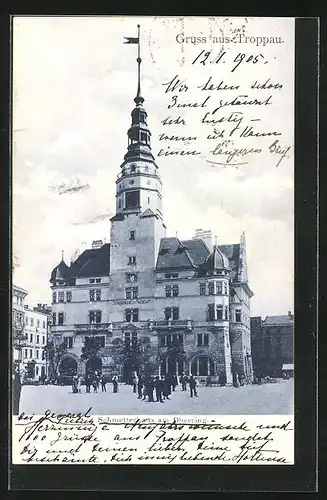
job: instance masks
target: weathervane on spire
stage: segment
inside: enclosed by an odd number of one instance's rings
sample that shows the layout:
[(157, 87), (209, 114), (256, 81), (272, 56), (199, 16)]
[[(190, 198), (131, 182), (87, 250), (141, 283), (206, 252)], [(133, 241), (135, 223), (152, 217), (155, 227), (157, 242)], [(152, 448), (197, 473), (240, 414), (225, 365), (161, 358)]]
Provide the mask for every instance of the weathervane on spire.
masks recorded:
[(141, 78), (140, 73), (140, 67), (142, 60), (140, 56), (140, 26), (139, 24), (137, 25), (138, 31), (138, 37), (123, 37), (127, 40), (123, 42), (129, 44), (138, 44), (138, 56), (136, 62), (137, 60), (138, 66), (138, 81), (137, 94), (134, 100), (137, 105), (141, 105), (144, 101), (143, 97), (141, 95), (141, 86), (140, 82)]

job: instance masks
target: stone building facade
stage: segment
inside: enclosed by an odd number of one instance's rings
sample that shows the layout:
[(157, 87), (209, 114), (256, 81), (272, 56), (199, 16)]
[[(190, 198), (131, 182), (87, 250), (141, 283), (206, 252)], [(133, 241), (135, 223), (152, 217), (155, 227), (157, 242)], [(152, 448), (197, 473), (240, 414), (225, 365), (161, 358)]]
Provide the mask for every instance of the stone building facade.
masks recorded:
[(294, 318), (290, 310), (287, 315), (267, 316), (264, 320), (260, 317), (251, 317), (251, 337), (253, 364), (254, 371), (258, 374), (267, 375), (276, 375), (281, 376), (283, 370), (283, 366), (287, 365), (292, 366), (294, 361), (293, 355), (294, 329)]
[(24, 307), (25, 303), (25, 299), (28, 293), (28, 291), (14, 284), (13, 283), (12, 290), (12, 347), (13, 361), (21, 364), (22, 360), (23, 349), (25, 342), (24, 328), (25, 324), (25, 311)]
[(48, 340), (48, 316), (47, 312), (39, 307), (30, 308), (28, 305), (24, 305), (25, 321), (25, 325), (24, 329), (25, 337), (25, 344), (23, 349), (22, 364), (24, 376), (29, 379), (37, 381), (41, 378), (47, 376), (47, 370), (46, 361), (43, 355), (43, 350)]
[[(211, 246), (209, 233), (198, 231), (193, 239), (182, 241), (176, 237), (167, 237), (162, 210), (162, 185), (159, 168), (151, 150), (151, 136), (139, 83), (128, 134), (128, 146), (116, 180), (116, 214), (111, 218), (110, 243), (95, 242), (90, 249), (86, 250), (69, 266), (62, 260), (51, 272), (52, 306), (53, 315), (51, 333), (55, 344), (66, 343), (67, 352), (59, 364), (59, 373), (85, 372), (96, 369), (110, 375), (118, 373), (122, 379), (128, 379), (131, 370), (142, 371), (142, 366), (128, 366), (128, 359), (117, 365), (114, 354), (115, 340), (120, 339), (127, 344), (148, 338), (151, 354), (152, 373), (184, 372), (205, 378), (210, 377), (231, 384), (236, 373), (251, 381), (252, 371), (250, 328), (250, 300), (253, 294), (248, 282), (245, 234), (241, 234), (239, 243)], [(81, 351), (86, 342), (101, 348), (95, 359), (81, 360)], [(169, 354), (172, 346), (178, 344), (184, 353), (184, 359), (172, 360)]]

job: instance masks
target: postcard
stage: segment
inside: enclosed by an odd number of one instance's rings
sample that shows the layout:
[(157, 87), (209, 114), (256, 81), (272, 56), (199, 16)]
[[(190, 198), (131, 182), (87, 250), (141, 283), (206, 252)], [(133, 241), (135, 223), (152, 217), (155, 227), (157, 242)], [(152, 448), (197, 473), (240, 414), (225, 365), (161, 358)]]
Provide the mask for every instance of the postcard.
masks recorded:
[(35, 464), (294, 465), (294, 299), (294, 102), (295, 18), (79, 16), (15, 16), (13, 20), (13, 200), (12, 411), (12, 463), (22, 465)]

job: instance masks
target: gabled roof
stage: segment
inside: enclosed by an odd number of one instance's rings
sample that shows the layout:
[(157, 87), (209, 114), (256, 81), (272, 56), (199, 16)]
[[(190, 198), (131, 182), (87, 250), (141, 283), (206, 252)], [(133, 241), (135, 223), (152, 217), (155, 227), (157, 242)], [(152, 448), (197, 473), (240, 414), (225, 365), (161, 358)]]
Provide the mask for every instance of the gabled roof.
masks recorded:
[(141, 218), (152, 217), (157, 217), (157, 215), (149, 208), (145, 210), (140, 216)]
[(230, 244), (226, 245), (219, 245), (219, 248), (228, 259), (229, 259), (231, 272), (231, 278), (233, 279), (238, 276), (237, 275), (239, 266), (240, 244)]
[(69, 267), (62, 261), (59, 265), (54, 268), (51, 274), (50, 282), (54, 283), (56, 279), (60, 279), (69, 280), (75, 278), (103, 276), (108, 276), (110, 271), (110, 244), (105, 244), (99, 248), (89, 249), (85, 250)]
[(196, 265), (199, 265), (204, 262), (205, 259), (209, 256), (210, 252), (207, 246), (202, 239), (195, 239), (193, 240), (183, 240), (182, 243), (187, 249), (193, 261)]
[(195, 264), (188, 250), (187, 246), (176, 237), (172, 237), (168, 238), (162, 238), (160, 244), (157, 261), (156, 268), (157, 270), (164, 269), (171, 269), (175, 268), (184, 269), (191, 269), (195, 268)]

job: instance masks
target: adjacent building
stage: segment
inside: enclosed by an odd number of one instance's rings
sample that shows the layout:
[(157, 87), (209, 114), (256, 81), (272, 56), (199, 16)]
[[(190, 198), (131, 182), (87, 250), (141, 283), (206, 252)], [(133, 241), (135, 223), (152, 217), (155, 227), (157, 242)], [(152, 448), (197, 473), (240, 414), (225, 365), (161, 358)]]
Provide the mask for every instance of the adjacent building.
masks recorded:
[(25, 342), (24, 328), (25, 322), (25, 310), (24, 306), (26, 297), (28, 293), (28, 291), (14, 284), (12, 287), (12, 349), (13, 361), (16, 362), (21, 363), (22, 359), (23, 350)]
[(268, 375), (275, 375), (280, 376), (285, 371), (293, 371), (293, 347), (294, 317), (290, 310), (287, 315), (267, 316), (264, 320), (260, 317), (251, 317), (251, 337), (253, 366), (254, 370), (257, 374)]
[[(210, 231), (197, 230), (194, 237), (186, 240), (167, 236), (162, 207), (162, 184), (159, 168), (151, 149), (151, 136), (139, 80), (134, 109), (131, 114), (131, 125), (127, 133), (127, 150), (117, 176), (116, 185), (116, 211), (110, 222), (110, 243), (96, 242), (68, 266), (63, 259), (53, 270), (50, 278), (52, 293), (52, 321), (51, 334), (57, 346), (64, 343), (67, 351), (57, 367), (61, 375), (77, 372), (82, 375), (88, 371), (97, 370), (110, 375), (118, 373), (123, 380), (129, 380), (132, 371), (142, 372), (142, 363), (131, 365), (128, 357), (117, 364), (116, 347), (119, 340), (132, 349), (141, 340), (147, 339), (152, 373), (191, 373), (203, 379), (210, 377), (230, 385), (237, 374), (244, 377), (247, 382), (253, 380), (250, 332), (250, 300), (253, 294), (248, 282), (245, 234), (240, 235), (239, 241), (231, 244), (212, 244)], [(88, 359), (81, 359), (82, 349), (85, 345), (98, 347), (98, 353)], [(184, 354), (176, 358), (177, 349)]]
[(43, 349), (47, 343), (48, 329), (48, 315), (46, 310), (42, 310), (42, 306), (40, 303), (37, 307), (31, 308), (27, 305), (24, 306), (25, 320), (25, 326), (24, 330), (25, 336), (25, 343), (22, 355), (22, 365), (24, 376), (30, 380), (39, 380), (39, 378), (47, 377), (47, 370), (46, 361), (43, 354)]

